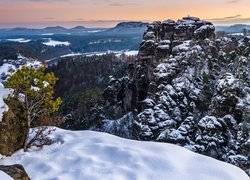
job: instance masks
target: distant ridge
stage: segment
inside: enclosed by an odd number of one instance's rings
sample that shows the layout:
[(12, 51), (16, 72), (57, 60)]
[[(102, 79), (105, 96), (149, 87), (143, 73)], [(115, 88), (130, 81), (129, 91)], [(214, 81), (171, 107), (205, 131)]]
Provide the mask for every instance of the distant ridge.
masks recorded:
[(137, 34), (135, 33), (141, 34), (145, 31), (147, 26), (150, 23), (147, 23), (139, 21), (132, 21), (128, 22), (122, 22), (118, 23), (115, 27), (108, 29), (103, 33), (105, 33), (112, 34), (110, 33), (127, 34)]
[(216, 31), (224, 31), (228, 33), (239, 33), (243, 31), (243, 29), (250, 30), (250, 25), (244, 24), (233, 24), (235, 25), (227, 26), (216, 26)]

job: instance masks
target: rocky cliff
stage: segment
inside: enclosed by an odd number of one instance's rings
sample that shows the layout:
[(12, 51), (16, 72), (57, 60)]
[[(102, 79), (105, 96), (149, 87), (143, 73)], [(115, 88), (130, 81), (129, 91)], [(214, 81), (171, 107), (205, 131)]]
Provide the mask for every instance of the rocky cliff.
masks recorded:
[[(250, 174), (250, 91), (250, 76), (249, 72), (250, 66), (250, 44), (249, 37), (240, 38), (238, 37), (226, 37), (216, 38), (214, 33), (215, 29), (212, 23), (193, 17), (185, 17), (179, 21), (168, 20), (161, 22), (154, 22), (148, 25), (147, 29), (143, 36), (143, 40), (141, 44), (137, 61), (133, 64), (128, 65), (127, 73), (122, 79), (116, 79), (112, 78), (108, 86), (104, 92), (104, 105), (102, 108), (102, 118), (109, 119), (119, 119), (129, 112), (133, 112), (133, 122), (130, 129), (136, 131), (134, 138), (138, 138), (144, 140), (168, 142), (181, 145), (193, 151), (213, 157), (236, 165), (242, 168), (249, 174)], [(100, 124), (99, 129), (106, 131)], [(116, 129), (119, 127), (112, 127)]]

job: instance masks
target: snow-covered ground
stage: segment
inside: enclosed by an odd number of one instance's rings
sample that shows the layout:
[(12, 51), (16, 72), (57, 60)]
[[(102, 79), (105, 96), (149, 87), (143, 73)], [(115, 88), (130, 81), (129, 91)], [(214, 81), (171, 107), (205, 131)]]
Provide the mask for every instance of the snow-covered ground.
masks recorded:
[(16, 39), (6, 39), (7, 41), (16, 42), (22, 43), (26, 43), (32, 41), (30, 39), (18, 38)]
[(236, 36), (244, 36), (244, 33), (232, 33), (230, 34), (227, 35)]
[(68, 46), (71, 44), (67, 41), (64, 42), (53, 40), (50, 38), (48, 38), (46, 43), (45, 41), (43, 44), (49, 46), (54, 46), (52, 47), (59, 46)]
[(67, 180), (84, 179), (88, 180), (92, 179), (113, 180), (180, 180), (186, 179), (195, 180), (249, 180), (249, 177), (240, 168), (205, 156), (194, 153), (184, 148), (172, 144), (151, 142), (143, 142), (124, 139), (104, 133), (88, 131), (69, 131), (57, 129), (51, 136), (54, 141), (54, 145), (46, 146), (41, 150), (34, 148), (25, 153), (21, 150), (10, 157), (2, 157), (0, 164), (6, 165), (19, 163), (23, 165), (30, 176), (32, 180)]
[(40, 35), (44, 36), (53, 36), (55, 34), (53, 33), (45, 33)]
[(134, 50), (130, 51), (125, 51), (124, 54), (128, 56), (133, 56), (131, 55), (135, 56), (139, 53), (138, 52), (137, 50)]
[(104, 30), (91, 30), (86, 32), (90, 33), (96, 33), (106, 31)]
[(60, 56), (62, 57), (60, 58), (66, 57), (81, 56), (83, 55), (88, 56), (92, 56), (96, 55), (99, 56), (107, 54), (111, 54), (112, 53), (117, 55), (118, 56), (119, 56), (124, 53), (124, 54), (128, 56), (133, 56), (131, 55), (135, 56), (139, 53), (138, 52), (137, 50), (133, 50), (129, 51), (113, 51), (97, 52), (81, 53), (72, 53)]
[(15, 70), (16, 68), (13, 64), (5, 63), (1, 66), (0, 67), (0, 76), (5, 75), (9, 75), (12, 74), (8, 71), (11, 69)]
[(3, 180), (13, 180), (13, 178), (12, 178), (5, 173), (1, 171), (0, 172), (0, 179)]
[(8, 111), (9, 108), (8, 107), (6, 103), (5, 105), (4, 99), (6, 99), (10, 93), (11, 93), (9, 89), (5, 89), (2, 83), (0, 83), (0, 122), (2, 121), (3, 113), (7, 111)]

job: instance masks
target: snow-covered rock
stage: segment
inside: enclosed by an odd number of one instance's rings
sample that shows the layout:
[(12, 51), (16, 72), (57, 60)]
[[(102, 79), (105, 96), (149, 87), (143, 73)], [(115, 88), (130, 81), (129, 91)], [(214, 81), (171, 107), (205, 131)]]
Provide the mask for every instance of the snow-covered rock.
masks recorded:
[(0, 179), (3, 180), (13, 180), (13, 178), (12, 178), (8, 175), (5, 173), (1, 171), (0, 172)]

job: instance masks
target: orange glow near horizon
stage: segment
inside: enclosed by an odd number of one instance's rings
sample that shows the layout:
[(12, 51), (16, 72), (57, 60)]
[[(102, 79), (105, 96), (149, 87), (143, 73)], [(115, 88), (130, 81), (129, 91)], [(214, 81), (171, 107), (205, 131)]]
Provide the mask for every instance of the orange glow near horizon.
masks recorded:
[(91, 26), (99, 26), (102, 24), (105, 26), (111, 26), (119, 21), (145, 21), (164, 20), (169, 18), (175, 20), (188, 15), (195, 16), (212, 21), (216, 24), (250, 23), (250, 13), (249, 9), (250, 5), (250, 0), (211, 0), (208, 2), (201, 2), (201, 0), (168, 0), (168, 3), (164, 0), (128, 0), (124, 1), (112, 0), (107, 1), (103, 0), (22, 0), (2, 0), (0, 3), (0, 27), (17, 26), (24, 25), (35, 26), (58, 25), (70, 26), (79, 25), (83, 25), (87, 23)]

